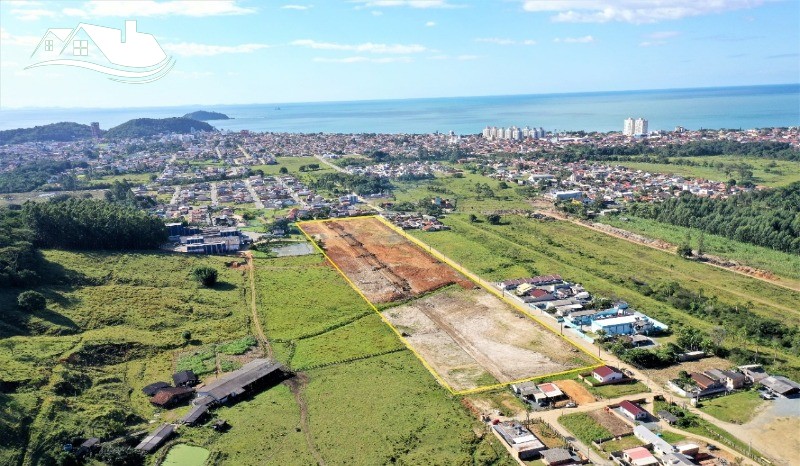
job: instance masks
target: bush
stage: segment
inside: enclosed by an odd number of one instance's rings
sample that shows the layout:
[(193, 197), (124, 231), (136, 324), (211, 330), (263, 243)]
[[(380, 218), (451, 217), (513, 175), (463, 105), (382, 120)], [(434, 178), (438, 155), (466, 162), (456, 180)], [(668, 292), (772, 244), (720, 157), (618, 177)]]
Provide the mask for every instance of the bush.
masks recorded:
[(144, 460), (144, 456), (143, 453), (129, 446), (109, 444), (103, 444), (100, 451), (99, 458), (110, 466), (137, 466), (143, 464)]
[(35, 291), (25, 291), (18, 296), (18, 306), (24, 310), (30, 312), (44, 310), (46, 306), (46, 299), (42, 294)]
[(216, 283), (218, 278), (218, 274), (217, 270), (211, 267), (207, 267), (198, 267), (193, 270), (192, 275), (197, 281), (205, 287), (209, 288), (213, 287)]

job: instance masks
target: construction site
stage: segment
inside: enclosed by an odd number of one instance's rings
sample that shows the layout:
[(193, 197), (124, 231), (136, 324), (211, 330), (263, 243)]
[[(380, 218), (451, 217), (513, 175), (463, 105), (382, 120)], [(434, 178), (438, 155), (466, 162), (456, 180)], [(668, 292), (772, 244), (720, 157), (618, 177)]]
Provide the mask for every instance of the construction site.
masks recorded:
[(443, 384), (455, 392), (474, 390), (586, 367), (594, 364), (594, 360), (559, 336), (470, 280), (448, 265), (443, 263), (377, 218), (353, 219), (302, 223), (300, 228), (315, 240), (332, 263), (373, 306), (380, 305), (383, 319), (391, 325)]
[(474, 287), (473, 283), (450, 267), (440, 262), (410, 242), (377, 218), (372, 217), (341, 221), (311, 222), (302, 224), (302, 230), (317, 241), (336, 265), (372, 303), (387, 303), (412, 298), (452, 284), (457, 284), (467, 289)]

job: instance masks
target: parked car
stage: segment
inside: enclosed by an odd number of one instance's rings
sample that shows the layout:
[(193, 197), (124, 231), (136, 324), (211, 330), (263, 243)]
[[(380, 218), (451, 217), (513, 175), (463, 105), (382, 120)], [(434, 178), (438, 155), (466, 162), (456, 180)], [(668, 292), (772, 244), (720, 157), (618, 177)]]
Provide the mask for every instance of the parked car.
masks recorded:
[(565, 404), (565, 408), (573, 408), (577, 407), (577, 404), (574, 402), (571, 401)]

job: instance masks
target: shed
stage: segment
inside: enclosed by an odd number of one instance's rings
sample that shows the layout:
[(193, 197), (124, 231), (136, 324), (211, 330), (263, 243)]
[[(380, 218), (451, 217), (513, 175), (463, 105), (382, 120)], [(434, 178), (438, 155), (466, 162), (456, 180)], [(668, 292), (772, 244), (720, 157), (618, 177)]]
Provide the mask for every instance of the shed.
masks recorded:
[(181, 386), (193, 386), (199, 383), (199, 379), (192, 370), (184, 370), (176, 373), (172, 376), (174, 382), (176, 387)]
[(269, 378), (277, 376), (281, 373), (282, 364), (265, 359), (256, 359), (243, 366), (239, 369), (230, 373), (203, 387), (198, 389), (198, 395), (201, 397), (208, 397), (218, 403), (224, 403), (232, 398), (243, 394), (254, 385), (264, 381)]
[(84, 456), (99, 448), (100, 440), (99, 438), (89, 438), (81, 444), (75, 453), (75, 456), (79, 458)]
[(181, 420), (182, 423), (187, 425), (192, 426), (202, 419), (204, 415), (208, 412), (209, 407), (205, 404), (200, 404), (192, 407), (192, 408)]
[(174, 425), (166, 423), (160, 426), (149, 435), (142, 440), (134, 449), (148, 453), (150, 453), (155, 450), (160, 446), (171, 436), (174, 431)]
[(142, 392), (146, 395), (151, 397), (155, 395), (159, 391), (165, 388), (171, 387), (171, 385), (165, 382), (156, 382), (148, 385), (142, 388)]
[(155, 405), (161, 407), (168, 407), (180, 402), (181, 401), (190, 398), (193, 394), (195, 390), (191, 387), (169, 387), (161, 390), (154, 396), (150, 399), (150, 402)]
[(568, 450), (561, 448), (555, 448), (553, 449), (549, 449), (541, 452), (542, 462), (547, 466), (558, 466), (574, 462), (572, 456)]
[(668, 411), (664, 410), (657, 412), (658, 417), (663, 420), (668, 424), (671, 425), (677, 422), (678, 418), (674, 415)]
[(768, 389), (775, 394), (783, 396), (787, 396), (800, 393), (800, 384), (797, 383), (783, 376), (769, 376), (760, 380), (760, 384)]

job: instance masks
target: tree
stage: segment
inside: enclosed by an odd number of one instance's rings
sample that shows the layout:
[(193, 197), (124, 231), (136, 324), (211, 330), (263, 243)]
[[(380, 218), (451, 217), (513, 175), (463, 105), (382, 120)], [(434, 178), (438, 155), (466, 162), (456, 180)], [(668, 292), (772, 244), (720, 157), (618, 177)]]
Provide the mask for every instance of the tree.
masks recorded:
[(499, 225), (501, 221), (501, 216), (498, 214), (487, 214), (486, 218), (489, 224), (494, 225)]
[(18, 297), (17, 301), (19, 307), (28, 312), (32, 312), (44, 310), (46, 306), (46, 299), (41, 293), (34, 291), (23, 291)]
[(284, 166), (281, 166), (279, 170), (279, 174), (288, 174), (288, 168)]
[(678, 245), (677, 251), (676, 251), (678, 255), (685, 258), (690, 256), (692, 255), (692, 251), (691, 247), (688, 243), (684, 243), (679, 246)]
[(217, 270), (211, 267), (203, 266), (202, 267), (198, 267), (193, 270), (192, 275), (196, 280), (205, 287), (209, 288), (213, 287), (216, 283), (218, 278), (218, 274)]
[(102, 445), (99, 455), (99, 458), (106, 463), (112, 466), (135, 466), (143, 464), (144, 460), (144, 456), (143, 453), (131, 447), (124, 445), (106, 443)]
[(704, 244), (704, 232), (701, 230), (698, 237), (697, 252), (697, 256), (702, 256), (704, 252), (705, 249)]
[(183, 339), (185, 343), (189, 343), (192, 337), (192, 335), (190, 331), (187, 330), (182, 333), (182, 339)]
[(470, 223), (476, 223), (478, 220), (477, 216), (475, 214), (471, 214), (470, 213), (469, 218)]

